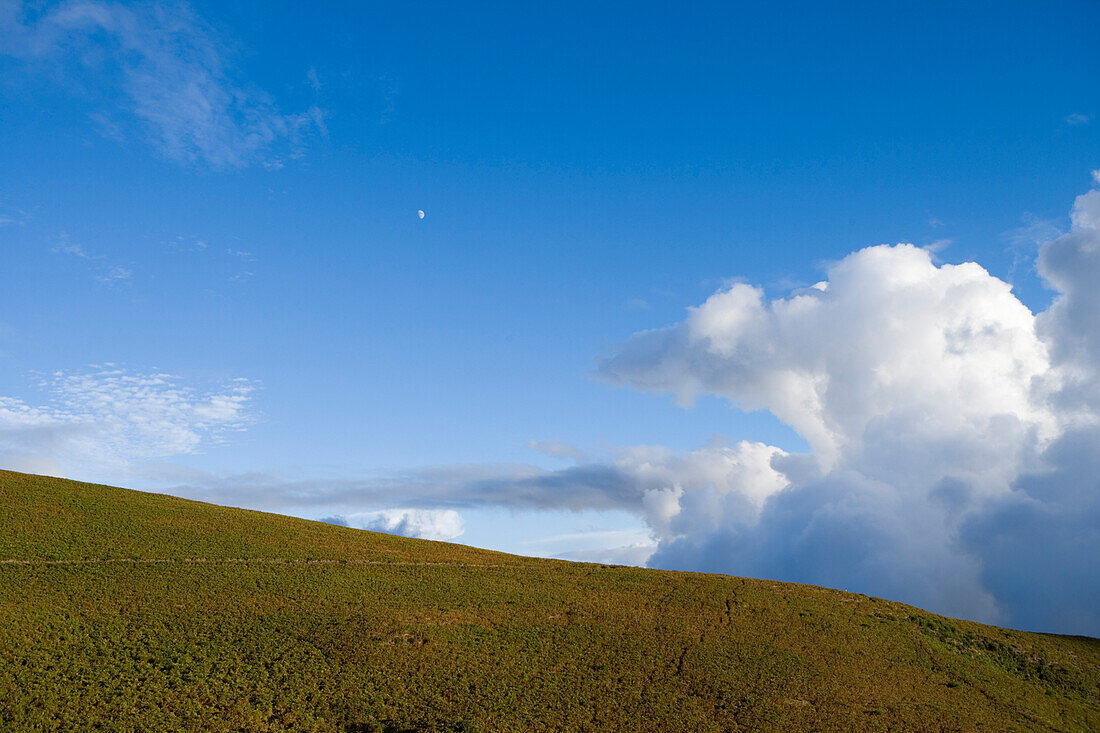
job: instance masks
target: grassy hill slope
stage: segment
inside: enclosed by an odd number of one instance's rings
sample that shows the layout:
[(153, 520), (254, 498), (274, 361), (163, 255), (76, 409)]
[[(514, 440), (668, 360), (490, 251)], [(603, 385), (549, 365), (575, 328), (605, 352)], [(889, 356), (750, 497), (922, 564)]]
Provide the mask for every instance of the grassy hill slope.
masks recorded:
[(816, 587), (713, 575), (657, 571), (523, 558), (450, 544), (420, 541), (121, 489), (0, 471), (0, 730), (308, 730), (335, 731), (463, 730), (767, 730), (837, 728), (855, 730), (1100, 730), (1100, 640), (1010, 631), (946, 618), (898, 603)]

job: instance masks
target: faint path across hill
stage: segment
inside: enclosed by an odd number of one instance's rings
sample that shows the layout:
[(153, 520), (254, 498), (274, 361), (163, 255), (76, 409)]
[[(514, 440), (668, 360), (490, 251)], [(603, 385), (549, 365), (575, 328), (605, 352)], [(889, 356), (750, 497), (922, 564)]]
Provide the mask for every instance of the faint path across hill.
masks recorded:
[(488, 564), (453, 562), (422, 562), (375, 560), (290, 559), (272, 558), (146, 558), (110, 558), (106, 559), (80, 559), (58, 560), (34, 559), (0, 559), (0, 565), (73, 565), (96, 564), (270, 564), (305, 565), (321, 564), (342, 565), (417, 566), (436, 566), (489, 568), (522, 567), (522, 565)]

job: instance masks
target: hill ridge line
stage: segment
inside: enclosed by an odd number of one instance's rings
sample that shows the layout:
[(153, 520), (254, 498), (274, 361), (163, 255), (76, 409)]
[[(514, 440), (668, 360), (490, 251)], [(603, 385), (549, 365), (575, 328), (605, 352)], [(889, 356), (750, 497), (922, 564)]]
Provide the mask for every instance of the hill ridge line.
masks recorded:
[(468, 731), (769, 730), (1033, 730), (1100, 731), (1100, 639), (1055, 636), (991, 627), (840, 589), (750, 578), (524, 557), (90, 484), (0, 472), (0, 732), (69, 729), (200, 731)]

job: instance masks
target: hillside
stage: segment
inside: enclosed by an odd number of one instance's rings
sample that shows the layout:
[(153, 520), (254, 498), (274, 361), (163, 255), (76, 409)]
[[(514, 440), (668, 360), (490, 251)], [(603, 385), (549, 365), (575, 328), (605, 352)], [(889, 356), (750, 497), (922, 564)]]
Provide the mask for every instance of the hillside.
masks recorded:
[(851, 730), (1100, 730), (1100, 640), (1011, 631), (943, 617), (890, 601), (816, 587), (730, 577), (540, 560), (399, 537), (115, 488), (0, 471), (0, 730), (248, 730), (388, 731), (409, 730), (770, 730), (835, 728)]

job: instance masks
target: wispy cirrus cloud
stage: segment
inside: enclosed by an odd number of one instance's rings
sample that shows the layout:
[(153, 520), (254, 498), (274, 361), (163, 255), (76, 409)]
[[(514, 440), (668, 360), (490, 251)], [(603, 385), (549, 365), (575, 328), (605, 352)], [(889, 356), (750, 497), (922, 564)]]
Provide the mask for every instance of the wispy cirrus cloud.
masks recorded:
[(95, 280), (111, 287), (131, 280), (133, 273), (132, 269), (119, 265), (106, 262), (104, 256), (88, 252), (80, 243), (72, 241), (67, 233), (62, 233), (59, 237), (59, 241), (52, 251), (56, 254), (62, 254), (86, 261), (87, 265), (92, 271)]
[(38, 378), (37, 385), (48, 397), (40, 404), (30, 404), (20, 399), (0, 396), (0, 463), (8, 468), (67, 476), (78, 472), (83, 475), (105, 470), (125, 472), (132, 463), (198, 452), (202, 445), (220, 440), (226, 433), (243, 429), (248, 423), (247, 403), (256, 386), (246, 379), (236, 379), (210, 390), (185, 385), (179, 377), (162, 372), (134, 373), (109, 364), (86, 372), (58, 372)]
[(130, 280), (132, 276), (132, 271), (131, 269), (116, 265), (108, 267), (105, 271), (95, 276), (97, 280), (106, 284), (115, 284), (124, 281)]
[(45, 5), (0, 0), (0, 53), (22, 60), (29, 69), (45, 68), (64, 77), (69, 69), (79, 69), (81, 82), (109, 85), (98, 94), (116, 107), (88, 113), (99, 134), (118, 141), (130, 136), (135, 125), (165, 159), (229, 170), (255, 164), (278, 168), (290, 159), (301, 156), (311, 136), (326, 133), (323, 110), (314, 106), (301, 113), (284, 114), (269, 94), (241, 79), (232, 62), (234, 53), (230, 44), (185, 2), (123, 4), (101, 0), (73, 0)]
[(68, 255), (82, 259), (96, 259), (91, 255), (89, 255), (81, 244), (71, 242), (66, 235), (62, 235), (60, 243), (52, 249), (54, 253)]
[(526, 447), (552, 457), (562, 459), (568, 459), (579, 462), (584, 462), (586, 459), (586, 453), (575, 446), (558, 440), (531, 440), (526, 443)]

